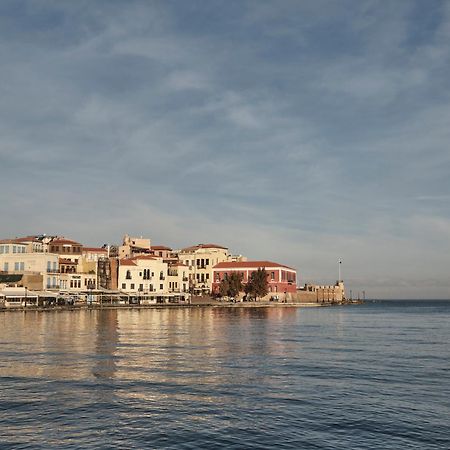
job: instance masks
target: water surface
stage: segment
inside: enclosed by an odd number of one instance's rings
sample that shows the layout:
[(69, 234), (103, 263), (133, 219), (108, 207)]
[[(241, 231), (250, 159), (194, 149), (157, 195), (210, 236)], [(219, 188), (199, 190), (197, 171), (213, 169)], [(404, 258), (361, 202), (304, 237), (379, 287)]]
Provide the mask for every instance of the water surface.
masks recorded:
[(70, 311), (56, 312), (0, 312), (0, 448), (84, 448), (266, 448), (305, 449), (449, 449), (450, 442), (450, 302), (370, 302), (365, 305), (325, 308), (216, 308)]

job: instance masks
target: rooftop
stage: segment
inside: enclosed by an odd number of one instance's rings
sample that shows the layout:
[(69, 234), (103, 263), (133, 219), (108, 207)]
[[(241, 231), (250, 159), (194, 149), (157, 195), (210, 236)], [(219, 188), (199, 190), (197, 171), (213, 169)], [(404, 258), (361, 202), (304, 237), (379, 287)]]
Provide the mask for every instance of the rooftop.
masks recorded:
[(243, 268), (241, 269), (248, 268), (283, 268), (296, 271), (291, 267), (274, 262), (268, 261), (241, 261), (239, 262), (222, 262), (217, 264), (212, 268), (217, 269), (224, 269)]
[(207, 244), (200, 244), (182, 249), (182, 252), (186, 252), (195, 251), (199, 249), (207, 249), (212, 248), (228, 250), (228, 248), (226, 247), (211, 243)]

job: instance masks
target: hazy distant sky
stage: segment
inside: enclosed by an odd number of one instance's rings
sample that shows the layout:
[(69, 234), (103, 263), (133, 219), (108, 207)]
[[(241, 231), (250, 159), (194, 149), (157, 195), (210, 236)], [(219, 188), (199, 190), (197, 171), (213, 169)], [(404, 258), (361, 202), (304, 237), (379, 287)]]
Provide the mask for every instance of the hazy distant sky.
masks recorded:
[(0, 5), (0, 238), (39, 233), (64, 235), (90, 245), (119, 242), (125, 233), (150, 237), (153, 243), (179, 247), (204, 242), (220, 243), (253, 259), (270, 259), (297, 267), (301, 282), (334, 282), (338, 275), (338, 258), (342, 258), (342, 274), (354, 296), (365, 288), (369, 297), (450, 297), (450, 1), (421, 0), (345, 1), (232, 1), (196, 0), (160, 1), (39, 1), (1, 0)]

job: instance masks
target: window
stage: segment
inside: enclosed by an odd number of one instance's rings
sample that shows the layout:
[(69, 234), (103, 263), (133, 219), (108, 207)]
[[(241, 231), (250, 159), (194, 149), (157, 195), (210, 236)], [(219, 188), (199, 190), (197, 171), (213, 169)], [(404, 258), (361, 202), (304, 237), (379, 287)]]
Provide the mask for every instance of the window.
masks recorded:
[(206, 259), (205, 261), (205, 265), (209, 265), (209, 259)]
[(207, 272), (206, 276), (206, 280), (209, 280), (209, 275)]
[(16, 253), (17, 252), (17, 248), (14, 244), (13, 249), (13, 253)]
[(0, 254), (4, 253), (4, 246), (2, 245), (0, 245)]
[(19, 270), (24, 271), (25, 269), (24, 262), (20, 262), (19, 265)]
[(132, 279), (131, 275), (131, 271), (129, 270), (127, 270), (126, 275), (126, 279), (130, 279), (130, 280)]
[(271, 272), (271, 280), (275, 280), (275, 272)]
[(126, 283), (122, 283), (122, 289), (126, 289)]
[(9, 268), (9, 264), (10, 263), (6, 262), (4, 264), (4, 271), (7, 272), (8, 272)]
[(140, 284), (139, 287), (139, 291), (143, 291), (143, 284)]
[(160, 284), (160, 289), (163, 290), (163, 284)]
[(19, 262), (15, 262), (14, 265), (14, 270), (17, 271), (19, 270)]
[(131, 283), (130, 288), (131, 289), (133, 289), (131, 290), (135, 289), (135, 284), (133, 283)]

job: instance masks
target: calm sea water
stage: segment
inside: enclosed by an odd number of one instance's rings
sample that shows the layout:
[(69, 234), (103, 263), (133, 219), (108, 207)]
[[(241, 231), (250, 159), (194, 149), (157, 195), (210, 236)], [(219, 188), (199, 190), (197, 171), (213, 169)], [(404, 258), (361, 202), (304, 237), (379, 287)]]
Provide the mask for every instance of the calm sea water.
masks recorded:
[(220, 308), (0, 313), (0, 448), (84, 449), (105, 448), (181, 448), (390, 449), (450, 449), (450, 302), (440, 301), (371, 302), (364, 305), (326, 308), (274, 308), (230, 309)]

